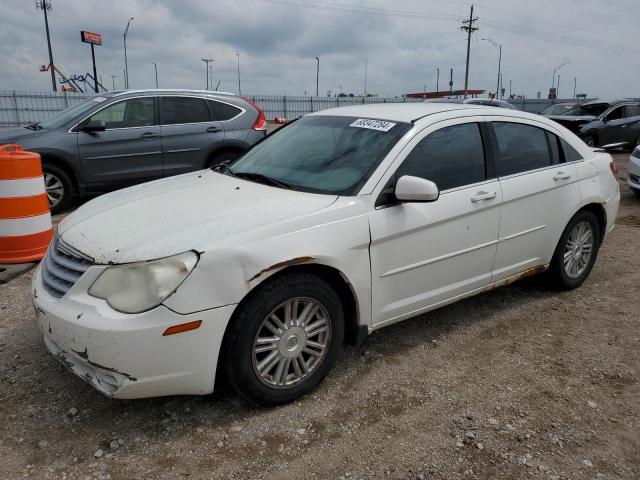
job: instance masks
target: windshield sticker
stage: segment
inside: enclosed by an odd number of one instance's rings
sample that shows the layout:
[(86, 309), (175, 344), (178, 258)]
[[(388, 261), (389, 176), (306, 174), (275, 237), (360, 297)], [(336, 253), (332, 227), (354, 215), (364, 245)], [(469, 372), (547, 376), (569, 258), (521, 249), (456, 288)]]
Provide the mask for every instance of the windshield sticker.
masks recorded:
[(107, 98), (103, 97), (96, 97), (92, 99), (94, 100), (92, 101), (99, 102), (97, 103), (103, 102), (107, 100)]
[(395, 123), (380, 120), (368, 119), (359, 119), (350, 124), (351, 127), (365, 128), (385, 132), (387, 132), (397, 124)]

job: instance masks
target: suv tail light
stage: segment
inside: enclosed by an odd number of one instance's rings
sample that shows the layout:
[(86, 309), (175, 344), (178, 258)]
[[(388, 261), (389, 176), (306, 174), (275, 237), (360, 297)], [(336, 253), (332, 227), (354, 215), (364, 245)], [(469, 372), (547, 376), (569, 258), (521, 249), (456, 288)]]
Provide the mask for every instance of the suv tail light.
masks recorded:
[(266, 117), (263, 111), (252, 101), (245, 97), (241, 97), (248, 103), (257, 110), (258, 116), (252, 127), (252, 129), (259, 131), (266, 130)]
[(610, 163), (610, 168), (613, 175), (616, 180), (617, 182), (618, 180), (618, 170), (617, 166), (613, 160)]

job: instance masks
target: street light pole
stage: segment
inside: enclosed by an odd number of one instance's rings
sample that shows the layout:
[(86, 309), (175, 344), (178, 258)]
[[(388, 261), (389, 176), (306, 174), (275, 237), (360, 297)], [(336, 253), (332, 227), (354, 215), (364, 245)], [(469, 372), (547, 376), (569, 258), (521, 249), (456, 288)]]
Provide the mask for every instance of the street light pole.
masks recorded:
[(439, 68), (437, 68), (437, 72), (436, 87), (436, 92), (440, 91), (439, 90), (439, 72), (440, 74)]
[(110, 76), (112, 79), (112, 90), (113, 90), (117, 89), (115, 87), (115, 78), (117, 78), (117, 75), (112, 75)]
[(156, 89), (158, 89), (158, 80), (157, 63), (155, 62), (153, 62), (154, 67), (155, 71), (155, 79)]
[(499, 56), (498, 71), (496, 91), (496, 99), (500, 99), (500, 85), (501, 63), (501, 53), (502, 45), (488, 38), (483, 38), (480, 40), (487, 41), (495, 48), (499, 51)]
[(576, 91), (577, 81), (577, 77), (574, 77), (574, 82), (573, 97), (575, 100), (576, 96)]
[[(556, 76), (556, 72), (562, 67), (567, 64), (572, 63), (571, 61), (566, 61), (561, 64), (555, 67), (553, 71), (552, 83), (551, 87), (552, 89), (555, 85)], [(557, 91), (556, 93), (556, 98), (557, 96)]]
[(237, 53), (237, 63), (238, 81), (238, 94), (241, 95), (241, 85), (240, 66), (240, 55), (241, 54)]
[(130, 22), (135, 18), (131, 17), (128, 21), (123, 37), (124, 48), (125, 66), (125, 76), (124, 81), (125, 85), (125, 89), (129, 89), (128, 65), (127, 60), (127, 50), (126, 43), (128, 32), (130, 26)]
[(317, 62), (317, 66), (316, 85), (316, 97), (320, 96), (319, 95), (319, 69), (320, 61), (319, 57), (316, 56), (315, 58)]

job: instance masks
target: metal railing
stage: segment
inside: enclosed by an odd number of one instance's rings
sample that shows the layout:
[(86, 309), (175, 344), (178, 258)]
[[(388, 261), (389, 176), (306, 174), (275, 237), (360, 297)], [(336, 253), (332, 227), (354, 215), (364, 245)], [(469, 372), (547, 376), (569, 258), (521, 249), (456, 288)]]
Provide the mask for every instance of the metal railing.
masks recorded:
[[(57, 112), (93, 96), (92, 94), (74, 93), (33, 92), (6, 90), (0, 90), (0, 128), (26, 125), (33, 122), (42, 122)], [(420, 102), (423, 100), (403, 97), (320, 97), (298, 96), (254, 95), (245, 95), (263, 110), (270, 121), (278, 117), (293, 119), (305, 114), (330, 108), (363, 104)], [(512, 103), (521, 110), (529, 112), (538, 113), (553, 102), (545, 99), (528, 99), (524, 100), (513, 100)], [(556, 101), (555, 103), (574, 101), (570, 99)]]

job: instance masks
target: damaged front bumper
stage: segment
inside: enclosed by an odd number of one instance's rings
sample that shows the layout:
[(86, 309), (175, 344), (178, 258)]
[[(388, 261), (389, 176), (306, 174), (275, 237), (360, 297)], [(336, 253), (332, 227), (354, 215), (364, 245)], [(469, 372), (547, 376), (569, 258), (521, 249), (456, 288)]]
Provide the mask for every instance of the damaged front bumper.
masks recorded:
[[(63, 298), (55, 298), (42, 287), (40, 266), (33, 280), (32, 293), (37, 322), (43, 334), (46, 347), (65, 367), (107, 396), (126, 399), (182, 394), (207, 394), (213, 391), (218, 354), (226, 326), (234, 309), (233, 305), (221, 307), (190, 314), (179, 314), (162, 305), (150, 311), (135, 315), (123, 314), (114, 311), (103, 301), (85, 294), (93, 276), (89, 270)], [(163, 336), (167, 327), (202, 320), (199, 328), (173, 335)]]

